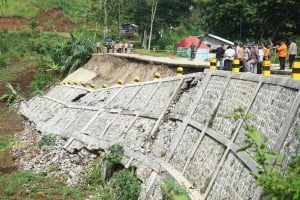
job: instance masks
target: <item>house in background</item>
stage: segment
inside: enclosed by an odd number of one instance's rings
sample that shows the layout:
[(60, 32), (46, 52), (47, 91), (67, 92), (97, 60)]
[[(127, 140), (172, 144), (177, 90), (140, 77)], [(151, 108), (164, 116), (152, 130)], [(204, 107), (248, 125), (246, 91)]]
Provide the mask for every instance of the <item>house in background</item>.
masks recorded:
[(191, 45), (194, 44), (196, 49), (195, 56), (196, 59), (206, 60), (209, 56), (209, 47), (205, 44), (200, 42), (200, 40), (195, 36), (189, 36), (185, 38), (178, 43), (176, 45), (176, 55), (180, 57), (191, 57)]
[(233, 45), (234, 43), (221, 37), (211, 34), (205, 34), (203, 35), (197, 36), (200, 41), (203, 41), (201, 42), (209, 46), (210, 46), (210, 47), (212, 51), (219, 47), (222, 44), (226, 45), (225, 46), (226, 49), (228, 45)]
[(121, 30), (121, 34), (124, 36), (132, 36), (137, 37), (138, 35), (138, 26), (134, 24), (122, 24), (120, 27)]

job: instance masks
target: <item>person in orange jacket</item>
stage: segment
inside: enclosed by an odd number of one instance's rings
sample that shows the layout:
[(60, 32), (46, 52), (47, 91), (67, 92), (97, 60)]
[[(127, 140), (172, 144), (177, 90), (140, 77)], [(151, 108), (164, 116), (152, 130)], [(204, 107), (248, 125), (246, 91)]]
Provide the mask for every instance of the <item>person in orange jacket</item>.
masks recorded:
[(285, 60), (287, 56), (287, 44), (286, 46), (285, 42), (281, 41), (283, 42), (280, 42), (280, 45), (276, 45), (276, 47), (278, 54), (280, 66), (280, 70), (285, 70)]

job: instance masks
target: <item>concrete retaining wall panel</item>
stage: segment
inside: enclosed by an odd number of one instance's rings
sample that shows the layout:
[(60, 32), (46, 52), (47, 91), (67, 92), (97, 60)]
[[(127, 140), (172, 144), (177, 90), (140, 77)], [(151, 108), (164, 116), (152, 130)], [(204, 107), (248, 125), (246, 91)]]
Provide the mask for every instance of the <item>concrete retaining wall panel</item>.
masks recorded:
[(68, 90), (69, 87), (66, 87), (58, 85), (58, 86), (53, 87), (46, 95), (48, 97), (56, 99), (60, 99), (60, 97), (64, 94), (66, 90)]
[(122, 89), (120, 93), (119, 92), (115, 98), (106, 106), (104, 107), (107, 108), (124, 108), (132, 98), (135, 95), (136, 91), (140, 88), (137, 86), (133, 87), (133, 86), (131, 87), (127, 87)]
[(283, 145), (283, 147), (281, 151), (280, 152), (281, 155), (283, 155), (283, 159), (282, 162), (284, 166), (285, 166), (291, 162), (292, 157), (296, 156), (300, 156), (300, 111), (298, 111), (294, 122), (292, 127), (289, 132), (287, 137)]
[(169, 147), (172, 141), (172, 138), (174, 134), (182, 122), (176, 121), (169, 121), (161, 124), (159, 129), (155, 134), (155, 138), (150, 145), (151, 152), (157, 157), (161, 157), (164, 159), (166, 159), (170, 157)]
[(212, 175), (215, 171), (222, 157), (225, 150), (225, 147), (211, 138), (207, 136), (204, 136), (204, 137), (192, 158), (191, 162), (189, 163), (184, 175), (190, 182), (199, 192), (204, 193), (208, 185), (211, 180)]
[(199, 93), (201, 89), (201, 82), (197, 82), (199, 83), (194, 87), (192, 87), (188, 89), (183, 89), (184, 91), (181, 95), (180, 97), (173, 108), (172, 107), (171, 114), (174, 115), (178, 115), (183, 117), (184, 116), (188, 115), (189, 110), (188, 109), (190, 105), (194, 103), (195, 99), (196, 99), (197, 93)]
[(116, 116), (116, 114), (113, 114), (104, 112), (102, 113), (96, 117), (96, 118), (85, 131), (88, 135), (93, 136), (99, 139), (102, 136), (103, 132), (110, 123)]
[(60, 133), (61, 131), (58, 126), (55, 125), (60, 122), (66, 115), (69, 109), (66, 107), (63, 106), (61, 107), (60, 108), (56, 110), (56, 114), (51, 118), (47, 121), (48, 122), (44, 124), (43, 130), (46, 130), (51, 133)]
[(212, 76), (205, 90), (203, 95), (198, 104), (192, 116), (192, 118), (201, 123), (203, 123), (208, 120), (209, 120), (213, 112), (214, 107), (218, 101), (218, 100), (222, 94), (224, 89), (225, 89), (228, 78), (224, 77)]
[(218, 107), (216, 114), (212, 120), (212, 126), (211, 128), (218, 132), (222, 134), (229, 139), (230, 139), (235, 130), (238, 122), (232, 119), (224, 118), (233, 112), (236, 108), (242, 108), (246, 111), (252, 102), (253, 96), (255, 95), (258, 84), (257, 82), (245, 81), (246, 80), (231, 79), (227, 87), (226, 88)]
[(104, 107), (108, 102), (109, 100), (110, 102), (111, 98), (113, 98), (116, 93), (121, 89), (119, 88), (110, 88), (112, 89), (108, 89), (97, 91), (96, 93), (100, 94), (93, 100), (88, 104), (88, 106), (92, 106), (97, 108), (102, 107)]
[(65, 97), (64, 95), (60, 100), (61, 100), (67, 103), (70, 103), (76, 100), (76, 98), (79, 98), (79, 96), (84, 95), (85, 95), (89, 92), (88, 91), (77, 88), (72, 88), (71, 90), (67, 90), (65, 93)]
[(177, 85), (180, 84), (180, 80), (176, 80), (174, 81), (170, 81), (164, 82), (160, 85), (158, 89), (154, 95), (151, 99), (147, 106), (143, 111), (143, 115), (146, 115), (154, 118), (158, 118), (160, 115), (162, 110), (164, 110), (165, 106), (169, 106), (166, 104), (168, 103), (170, 98), (174, 92), (175, 88), (179, 86)]
[(170, 161), (170, 164), (175, 167), (178, 171), (182, 171), (187, 161), (189, 156), (192, 154), (193, 148), (195, 145), (201, 133), (200, 131), (190, 126), (188, 126), (185, 131), (174, 153)]
[(67, 112), (66, 112), (64, 116), (59, 122), (55, 124), (54, 128), (55, 128), (56, 131), (57, 129), (59, 134), (65, 133), (66, 130), (72, 121), (76, 119), (82, 111), (79, 109), (73, 109), (69, 108)]
[(65, 131), (66, 133), (79, 132), (88, 122), (91, 118), (95, 115), (96, 111), (84, 110), (71, 122), (71, 123)]
[(117, 116), (113, 121), (112, 123), (106, 131), (102, 138), (103, 139), (113, 142), (118, 141), (123, 134), (123, 133), (126, 129), (132, 122), (135, 118), (134, 116), (128, 115), (121, 115), (123, 116), (118, 115)]
[(127, 109), (130, 111), (141, 111), (147, 103), (149, 98), (151, 97), (150, 95), (154, 92), (156, 88), (159, 83), (158, 82), (150, 84), (142, 85), (140, 89), (135, 96), (134, 99), (131, 100), (127, 106)]
[(127, 146), (128, 146), (132, 149), (138, 149), (144, 148), (147, 141), (148, 139), (149, 141), (149, 134), (154, 126), (156, 121), (152, 119), (145, 118), (139, 117), (134, 123), (132, 127), (130, 128), (128, 132), (126, 132), (123, 139), (122, 138), (122, 143)]
[[(297, 90), (280, 86), (273, 85), (267, 84), (263, 84), (259, 91), (253, 104), (249, 112), (255, 114), (257, 118), (254, 120), (248, 120), (248, 124), (253, 126), (257, 128), (262, 134), (268, 138), (267, 145), (273, 148), (279, 136), (279, 132), (280, 128), (284, 125), (287, 115), (289, 115), (290, 109), (292, 105), (296, 98)], [(243, 140), (245, 136), (244, 137), (243, 131), (240, 131), (236, 143), (241, 145)]]
[(230, 153), (229, 154), (219, 173), (215, 182), (206, 200), (234, 199), (254, 199), (255, 187), (255, 181), (249, 170), (238, 160), (234, 154)]

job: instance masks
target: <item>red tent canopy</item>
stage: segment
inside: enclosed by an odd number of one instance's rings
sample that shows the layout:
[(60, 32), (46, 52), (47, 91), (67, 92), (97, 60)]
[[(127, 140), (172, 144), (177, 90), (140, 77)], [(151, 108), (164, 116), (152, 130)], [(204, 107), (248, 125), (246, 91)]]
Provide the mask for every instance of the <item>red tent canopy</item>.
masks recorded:
[[(185, 38), (178, 43), (177, 42), (176, 47), (189, 47), (193, 44), (197, 47), (200, 41), (196, 36), (190, 36), (186, 38)], [(206, 44), (202, 43), (201, 44), (199, 47), (200, 48), (209, 49), (209, 48)]]

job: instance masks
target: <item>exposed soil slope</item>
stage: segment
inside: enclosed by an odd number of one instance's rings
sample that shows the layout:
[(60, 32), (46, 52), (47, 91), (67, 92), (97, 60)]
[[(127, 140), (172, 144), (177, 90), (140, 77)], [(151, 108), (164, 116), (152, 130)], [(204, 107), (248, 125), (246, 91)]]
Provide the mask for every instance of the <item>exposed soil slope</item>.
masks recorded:
[(99, 84), (106, 83), (110, 85), (116, 85), (118, 80), (122, 80), (124, 84), (130, 83), (134, 83), (134, 79), (137, 75), (139, 77), (141, 82), (153, 80), (155, 72), (160, 72), (161, 78), (165, 77), (176, 76), (176, 68), (163, 65), (156, 65), (143, 62), (138, 62), (134, 60), (124, 59), (126, 58), (121, 58), (109, 55), (94, 54), (92, 58), (89, 61), (84, 67), (85, 68), (95, 72), (98, 76), (93, 81)]

